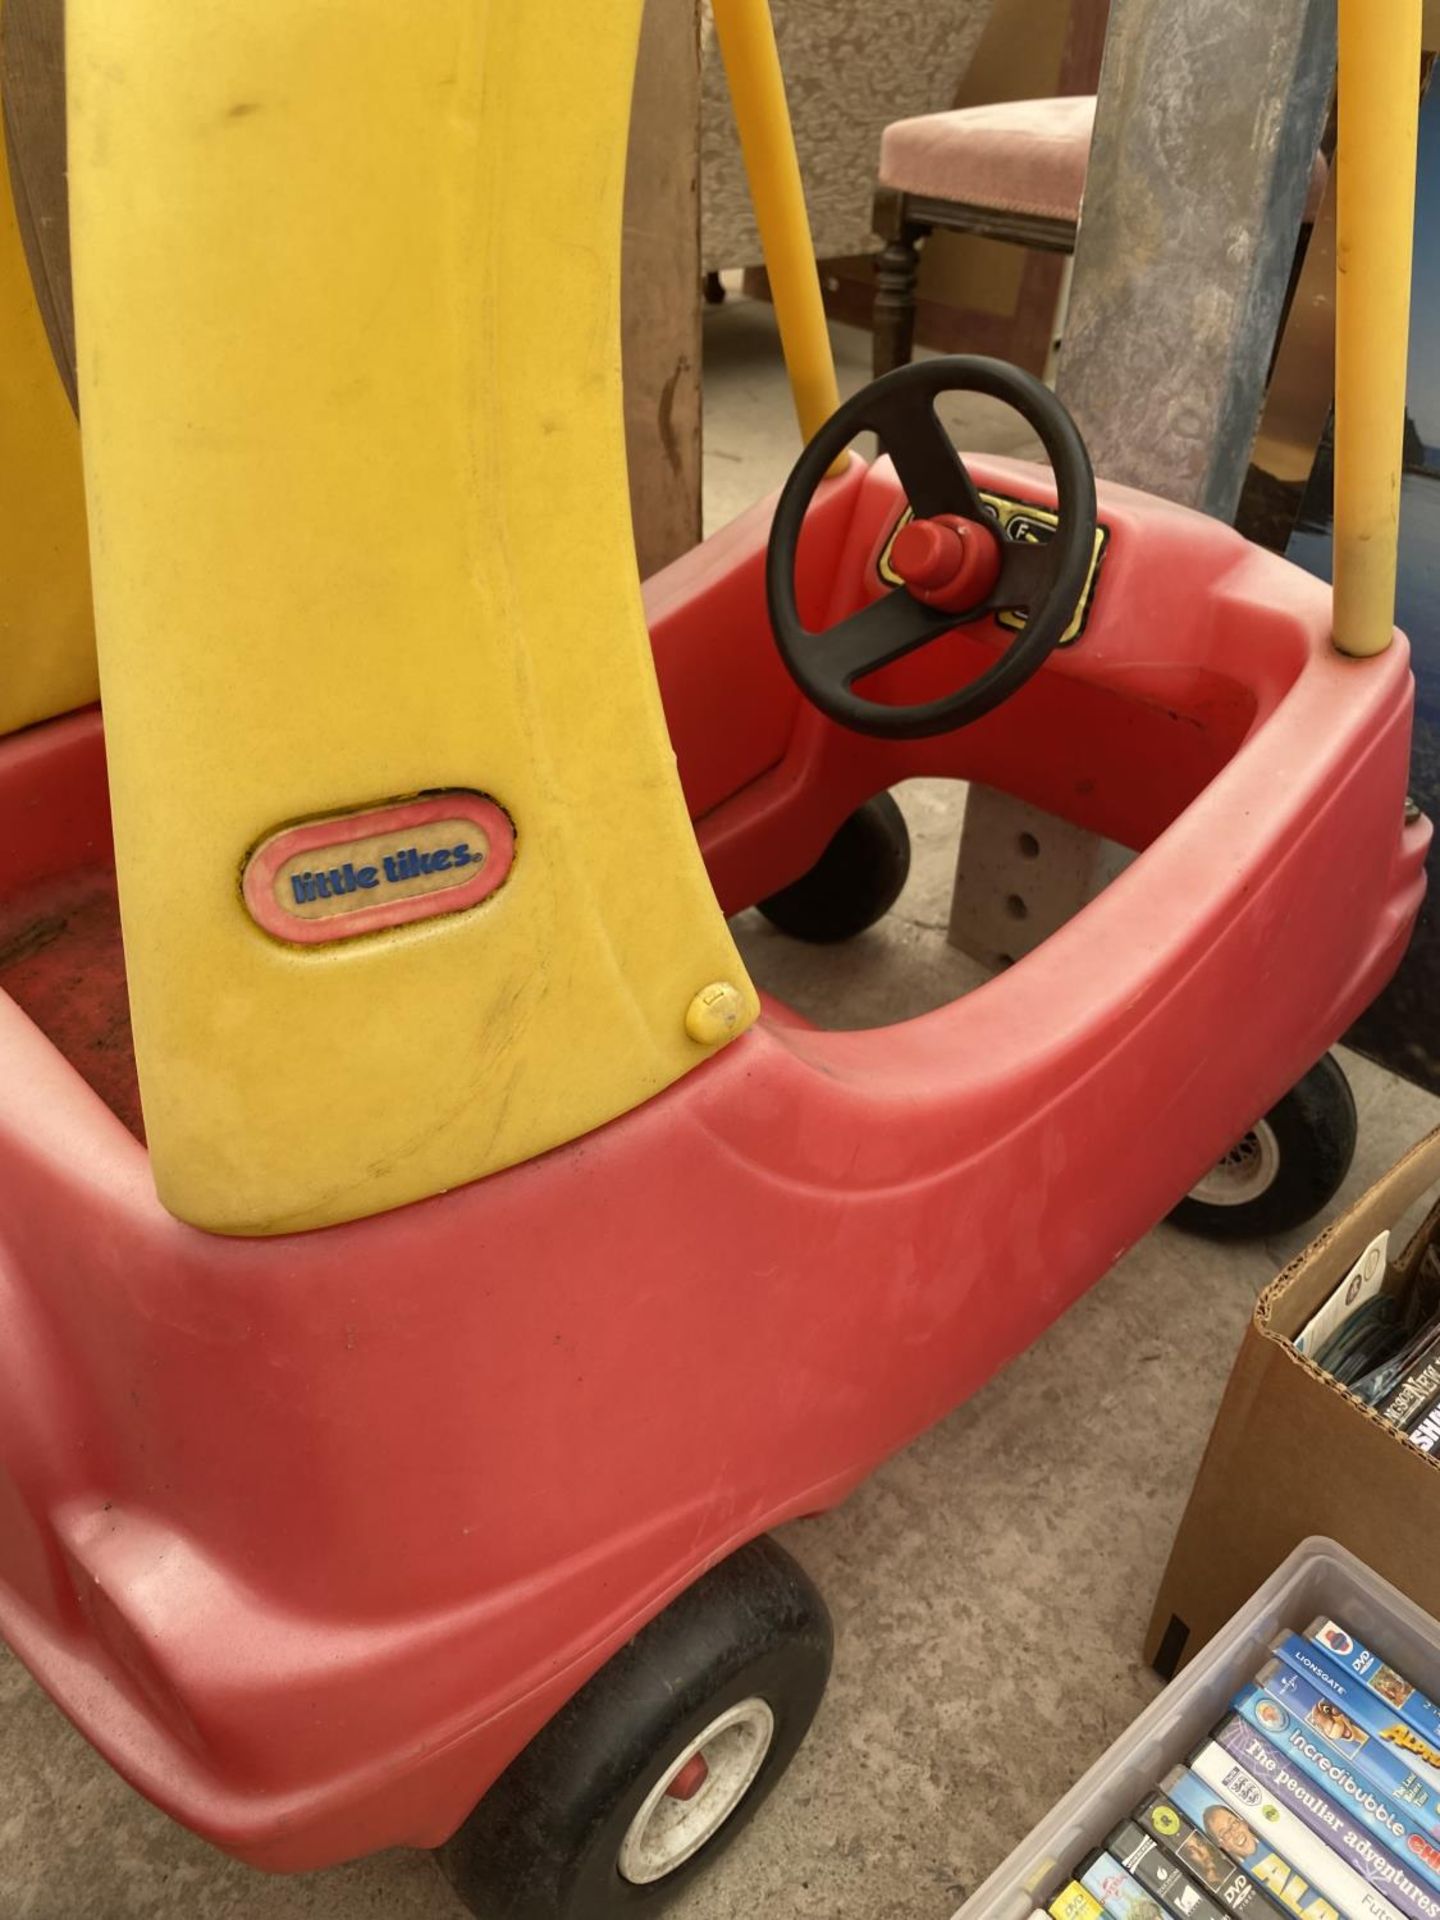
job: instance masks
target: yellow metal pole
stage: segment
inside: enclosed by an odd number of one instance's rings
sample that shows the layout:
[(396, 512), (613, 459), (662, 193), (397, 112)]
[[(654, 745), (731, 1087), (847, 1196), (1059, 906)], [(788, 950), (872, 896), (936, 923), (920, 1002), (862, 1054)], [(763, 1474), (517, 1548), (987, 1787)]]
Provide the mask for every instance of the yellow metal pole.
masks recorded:
[(1335, 491), (1335, 645), (1346, 654), (1365, 657), (1385, 651), (1393, 636), (1413, 246), (1422, 10), (1421, 0), (1339, 0), (1338, 254)]
[(839, 406), (839, 395), (802, 180), (768, 0), (712, 0), (715, 28), (725, 66), (799, 424), (807, 443)]

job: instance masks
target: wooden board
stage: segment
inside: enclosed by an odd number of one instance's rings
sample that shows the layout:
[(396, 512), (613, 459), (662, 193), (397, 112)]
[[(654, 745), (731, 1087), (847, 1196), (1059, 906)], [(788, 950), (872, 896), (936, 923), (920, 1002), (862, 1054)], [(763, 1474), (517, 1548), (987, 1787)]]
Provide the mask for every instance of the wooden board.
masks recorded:
[(699, 189), (700, 60), (698, 12), (693, 0), (648, 0), (642, 39), (631, 133), (624, 237), (624, 335), (626, 408), (632, 506), (640, 571), (645, 577), (697, 544), (701, 534), (701, 357)]
[(74, 319), (70, 269), (66, 166), (64, 54), (64, 0), (0, 0), (0, 86), (3, 90), (4, 122), (18, 217), (47, 333), (73, 403), (75, 395)]

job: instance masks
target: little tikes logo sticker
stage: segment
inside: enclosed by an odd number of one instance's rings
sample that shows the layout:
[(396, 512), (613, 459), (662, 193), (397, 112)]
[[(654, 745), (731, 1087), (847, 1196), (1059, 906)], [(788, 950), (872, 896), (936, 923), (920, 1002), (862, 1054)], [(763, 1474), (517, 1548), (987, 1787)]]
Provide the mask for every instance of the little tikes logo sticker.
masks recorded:
[(294, 824), (272, 834), (253, 851), (242, 874), (242, 894), (250, 914), (263, 929), (283, 941), (308, 945), (342, 940), (472, 908), (493, 895), (507, 880), (515, 857), (515, 830), (505, 810), (483, 794), (450, 790), (367, 810)]

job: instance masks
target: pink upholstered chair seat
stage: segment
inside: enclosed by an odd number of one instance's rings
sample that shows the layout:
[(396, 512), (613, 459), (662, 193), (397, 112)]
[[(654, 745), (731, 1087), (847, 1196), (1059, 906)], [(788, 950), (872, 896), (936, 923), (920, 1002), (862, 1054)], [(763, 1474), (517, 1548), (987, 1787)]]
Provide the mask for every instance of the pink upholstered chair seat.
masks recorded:
[[(999, 103), (927, 115), (895, 122), (883, 134), (879, 179), (882, 186), (927, 199), (964, 203), (1008, 213), (1079, 222), (1097, 105), (1094, 95)], [(1316, 157), (1304, 219), (1309, 223), (1317, 216), (1329, 174), (1323, 157)]]
[(1079, 220), (1097, 104), (1093, 95), (993, 104), (916, 117), (891, 124), (882, 138), (880, 184), (911, 194), (1049, 218)]

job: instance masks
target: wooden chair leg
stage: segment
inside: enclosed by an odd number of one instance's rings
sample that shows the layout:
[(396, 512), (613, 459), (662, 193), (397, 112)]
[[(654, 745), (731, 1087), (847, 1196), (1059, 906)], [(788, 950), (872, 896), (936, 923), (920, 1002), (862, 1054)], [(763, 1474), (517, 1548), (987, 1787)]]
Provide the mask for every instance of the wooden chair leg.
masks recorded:
[(876, 195), (874, 227), (886, 243), (876, 260), (875, 279), (873, 371), (876, 377), (909, 363), (913, 351), (920, 256), (918, 243), (926, 233), (907, 218), (904, 195), (884, 188)]

